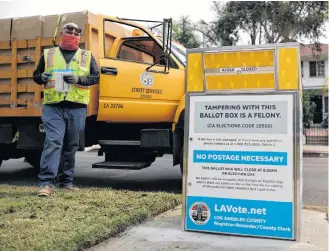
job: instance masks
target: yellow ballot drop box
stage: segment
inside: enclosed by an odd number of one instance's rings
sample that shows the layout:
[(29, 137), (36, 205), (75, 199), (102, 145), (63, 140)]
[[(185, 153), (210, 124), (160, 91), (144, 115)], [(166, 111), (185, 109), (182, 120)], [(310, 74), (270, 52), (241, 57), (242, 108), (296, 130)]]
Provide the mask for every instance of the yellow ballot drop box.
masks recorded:
[(291, 240), (299, 240), (301, 227), (302, 189), (302, 115), (301, 96), (302, 88), (299, 51), (301, 46), (297, 43), (274, 44), (196, 49), (188, 50), (187, 57), (185, 128), (183, 168), (184, 220), (184, 230)]

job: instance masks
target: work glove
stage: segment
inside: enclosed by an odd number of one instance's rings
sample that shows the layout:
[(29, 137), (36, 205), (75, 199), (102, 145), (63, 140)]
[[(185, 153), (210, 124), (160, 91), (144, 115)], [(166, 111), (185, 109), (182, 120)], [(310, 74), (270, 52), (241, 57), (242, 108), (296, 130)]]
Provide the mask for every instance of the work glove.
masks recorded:
[(75, 75), (71, 74), (67, 74), (63, 76), (64, 81), (68, 84), (77, 84), (79, 80), (79, 77)]
[(41, 78), (43, 82), (48, 82), (50, 79), (52, 75), (52, 74), (47, 72), (43, 72), (41, 75)]

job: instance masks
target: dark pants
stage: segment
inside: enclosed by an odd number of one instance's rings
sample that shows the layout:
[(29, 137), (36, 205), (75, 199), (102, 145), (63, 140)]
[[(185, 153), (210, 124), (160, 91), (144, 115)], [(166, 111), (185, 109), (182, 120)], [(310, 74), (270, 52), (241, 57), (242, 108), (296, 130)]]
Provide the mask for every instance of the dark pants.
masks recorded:
[(44, 144), (44, 149), (41, 156), (40, 167), (40, 172), (38, 176), (39, 186), (44, 185), (48, 185), (52, 186), (55, 184), (56, 178), (58, 178), (58, 182), (66, 186), (72, 185), (75, 162), (75, 155), (79, 147), (79, 138), (84, 130), (86, 117), (86, 108), (65, 108), (58, 106), (44, 105), (42, 112), (42, 119), (46, 136)]

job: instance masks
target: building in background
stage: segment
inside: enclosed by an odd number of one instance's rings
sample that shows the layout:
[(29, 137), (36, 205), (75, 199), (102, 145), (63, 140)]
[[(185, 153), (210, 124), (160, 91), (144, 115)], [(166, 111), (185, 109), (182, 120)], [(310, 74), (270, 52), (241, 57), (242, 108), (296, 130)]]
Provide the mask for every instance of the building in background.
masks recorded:
[(305, 90), (319, 90), (320, 94), (313, 97), (311, 101), (315, 103), (315, 115), (313, 119), (313, 123), (318, 124), (322, 122), (328, 115), (328, 92), (323, 92), (324, 86), (328, 80), (328, 45), (324, 43), (321, 47), (322, 51), (315, 54), (319, 57), (315, 57), (310, 46), (302, 46), (300, 50), (301, 61), (301, 65), (303, 88)]
[(311, 94), (310, 101), (314, 106), (311, 127), (305, 129), (304, 134), (306, 137), (306, 144), (327, 145), (328, 143), (328, 92), (325, 87), (328, 86), (328, 45), (324, 43), (321, 47), (321, 52), (313, 52), (311, 47), (307, 45), (301, 47), (300, 51), (301, 63), (302, 80), (303, 86), (303, 91), (305, 92), (309, 91)]

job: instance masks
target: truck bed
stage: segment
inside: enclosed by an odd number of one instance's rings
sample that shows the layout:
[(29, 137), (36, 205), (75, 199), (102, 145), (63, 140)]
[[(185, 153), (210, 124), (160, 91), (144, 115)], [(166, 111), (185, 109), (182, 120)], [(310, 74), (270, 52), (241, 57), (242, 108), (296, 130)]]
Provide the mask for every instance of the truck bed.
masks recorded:
[[(43, 87), (36, 84), (33, 80), (33, 72), (44, 49), (49, 48), (53, 46), (53, 38), (59, 15), (52, 15), (50, 16), (38, 16), (7, 19), (0, 20), (0, 113), (0, 117), (36, 117), (41, 116), (41, 111), (43, 100)], [(56, 46), (60, 42), (59, 33), (63, 25), (68, 22), (73, 22), (82, 28), (82, 32), (79, 47), (91, 50), (98, 63), (98, 16), (87, 11), (81, 12), (61, 14), (56, 37)], [(98, 106), (98, 85), (92, 87), (90, 103), (88, 107), (88, 116), (97, 114)], [(113, 27), (106, 27), (107, 39), (114, 39), (110, 32)]]

